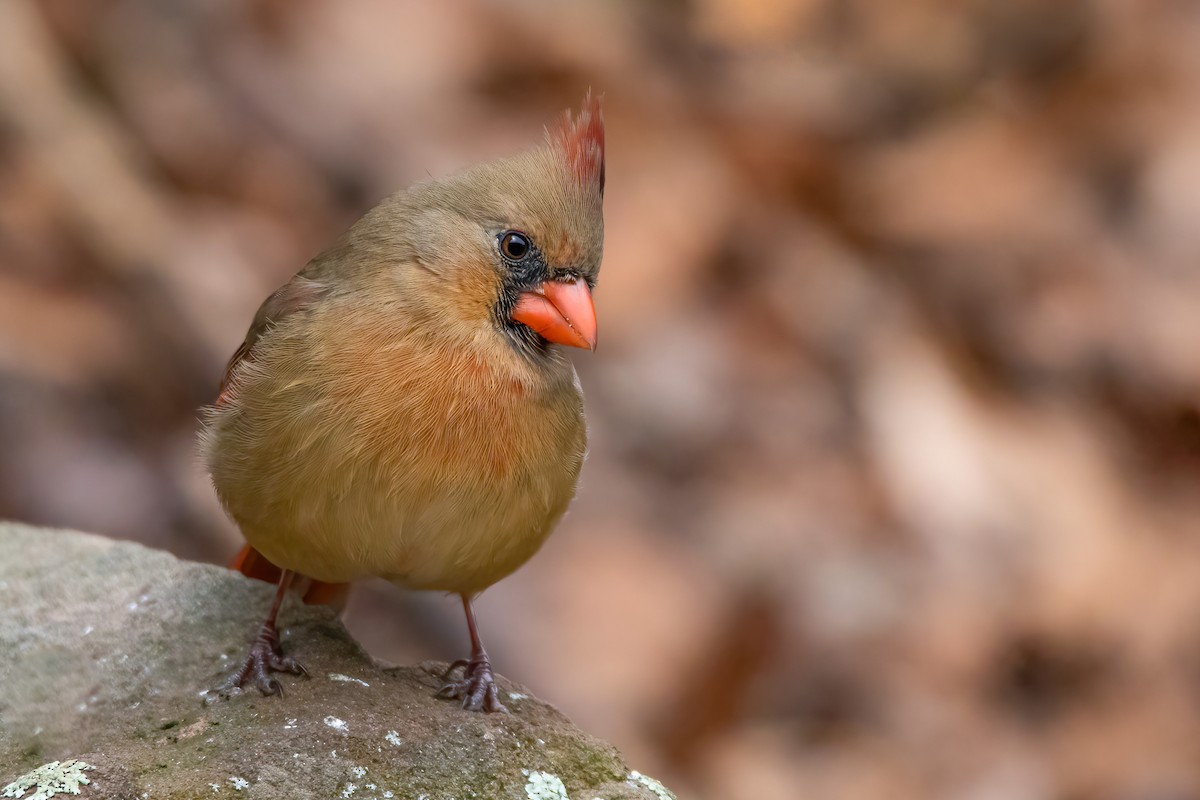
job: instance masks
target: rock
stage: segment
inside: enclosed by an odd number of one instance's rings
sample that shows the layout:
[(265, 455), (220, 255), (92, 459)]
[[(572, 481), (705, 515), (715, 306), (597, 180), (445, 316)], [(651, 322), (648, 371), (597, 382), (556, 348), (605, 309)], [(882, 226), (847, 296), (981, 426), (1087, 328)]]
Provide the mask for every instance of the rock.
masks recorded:
[(371, 660), (329, 610), (287, 601), (280, 616), (282, 645), (308, 668), (309, 679), (282, 676), (286, 697), (261, 697), (256, 691), (206, 704), (206, 694), (242, 656), (271, 598), (272, 588), (219, 567), (181, 561), (166, 553), (90, 535), (0, 524), (0, 765), (0, 797), (44, 798), (74, 789), (83, 798), (353, 798), (357, 800), (447, 800), (454, 798), (657, 800), (674, 797), (654, 781), (629, 770), (614, 748), (581, 732), (555, 710), (503, 678), (498, 682), (511, 715), (476, 715), (434, 696), (440, 664), (390, 668)]

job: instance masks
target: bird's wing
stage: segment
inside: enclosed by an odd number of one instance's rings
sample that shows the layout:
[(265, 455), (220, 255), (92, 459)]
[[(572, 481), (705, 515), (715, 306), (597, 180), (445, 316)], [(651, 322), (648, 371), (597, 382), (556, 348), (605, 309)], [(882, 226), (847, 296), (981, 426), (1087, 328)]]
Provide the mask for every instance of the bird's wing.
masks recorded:
[(288, 316), (308, 308), (327, 291), (327, 285), (298, 274), (268, 297), (259, 308), (242, 344), (236, 350), (227, 365), (221, 382), (217, 405), (221, 404), (227, 397), (235, 370), (243, 361), (252, 358), (254, 346), (264, 333)]

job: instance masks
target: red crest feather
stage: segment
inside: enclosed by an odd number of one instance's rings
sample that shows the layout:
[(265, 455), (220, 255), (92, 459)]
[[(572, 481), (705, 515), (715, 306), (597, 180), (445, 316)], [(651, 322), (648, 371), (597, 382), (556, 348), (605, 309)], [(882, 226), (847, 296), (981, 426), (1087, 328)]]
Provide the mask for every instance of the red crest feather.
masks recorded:
[(588, 91), (578, 116), (573, 118), (569, 110), (565, 112), (563, 121), (547, 134), (548, 140), (559, 149), (570, 166), (574, 175), (584, 188), (595, 187), (599, 195), (603, 197), (605, 181), (605, 135), (601, 99)]

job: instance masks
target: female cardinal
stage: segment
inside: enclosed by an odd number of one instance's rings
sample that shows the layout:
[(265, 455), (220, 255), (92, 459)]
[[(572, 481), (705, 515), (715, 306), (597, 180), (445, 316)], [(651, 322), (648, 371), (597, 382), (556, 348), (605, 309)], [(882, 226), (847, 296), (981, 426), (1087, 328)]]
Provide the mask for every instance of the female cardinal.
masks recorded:
[(576, 119), (569, 112), (541, 146), (397, 193), (380, 204), (264, 302), (226, 372), (218, 401), (207, 413), (201, 446), (217, 492), (251, 547), (241, 566), (264, 559), (281, 570), (275, 601), (244, 664), (222, 687), (226, 692), (252, 685), (265, 694), (282, 692), (271, 671), (304, 672), (279, 646), (275, 616), (294, 575), (334, 584), (374, 575), (408, 587), (461, 594), (471, 640), (471, 658), (453, 664), (438, 695), (460, 699), (470, 710), (503, 711), (472, 609), (472, 598), (522, 565), (539, 549), (566, 509), (575, 492), (587, 442), (578, 376), (557, 345), (595, 349), (596, 319), (591, 295), (600, 267), (603, 234), (604, 132), (600, 103), (589, 93)]

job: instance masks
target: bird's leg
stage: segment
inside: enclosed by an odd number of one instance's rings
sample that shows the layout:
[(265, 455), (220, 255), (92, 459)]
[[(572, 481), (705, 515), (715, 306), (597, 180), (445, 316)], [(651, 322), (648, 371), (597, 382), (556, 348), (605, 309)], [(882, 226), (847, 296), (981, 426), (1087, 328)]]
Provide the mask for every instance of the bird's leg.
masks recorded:
[(298, 675), (307, 675), (307, 671), (291, 657), (283, 654), (279, 642), (276, 619), (288, 588), (294, 576), (293, 572), (285, 570), (281, 575), (273, 604), (254, 641), (245, 662), (217, 690), (223, 697), (239, 693), (250, 684), (265, 695), (276, 694), (282, 696), (283, 690), (279, 681), (270, 675), (271, 672), (288, 672)]
[[(493, 672), (479, 634), (471, 600), (465, 593), (462, 598), (471, 641), (471, 655), (469, 659), (456, 661), (449, 666), (443, 676), (444, 683), (436, 696), (451, 699), (461, 699), (466, 710), (507, 713), (508, 709), (499, 701)], [(464, 669), (462, 680), (452, 680), (449, 676), (460, 667)]]

